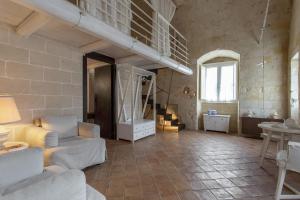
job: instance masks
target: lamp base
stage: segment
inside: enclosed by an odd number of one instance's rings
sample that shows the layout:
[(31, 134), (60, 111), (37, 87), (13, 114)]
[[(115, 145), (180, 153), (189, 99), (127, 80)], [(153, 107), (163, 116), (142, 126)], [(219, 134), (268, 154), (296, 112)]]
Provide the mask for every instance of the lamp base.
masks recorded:
[(9, 139), (8, 138), (10, 131), (9, 129), (3, 126), (0, 126), (0, 147), (2, 147), (4, 142), (5, 142)]

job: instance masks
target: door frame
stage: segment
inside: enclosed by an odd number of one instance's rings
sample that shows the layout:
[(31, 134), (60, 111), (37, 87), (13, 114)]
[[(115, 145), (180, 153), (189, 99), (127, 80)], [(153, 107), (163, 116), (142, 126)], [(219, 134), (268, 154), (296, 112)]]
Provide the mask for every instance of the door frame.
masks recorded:
[[(300, 81), (299, 77), (300, 69), (300, 53), (298, 50), (297, 52), (293, 54), (289, 61), (289, 78), (288, 76), (289, 82), (289, 89), (288, 87), (289, 95), (288, 109), (289, 111), (289, 117), (292, 117), (292, 89), (292, 74), (293, 62), (295, 62), (296, 61), (298, 65), (297, 64), (297, 69), (298, 75), (297, 73), (298, 78), (298, 82), (297, 86), (298, 92), (297, 97), (298, 95), (298, 108), (300, 107), (299, 103)], [(298, 110), (298, 121), (300, 118), (300, 113)]]
[(87, 122), (88, 95), (87, 83), (88, 83), (87, 77), (88, 73), (88, 69), (87, 62), (88, 58), (106, 63), (112, 67), (112, 78), (111, 76), (112, 83), (112, 87), (111, 85), (112, 91), (111, 90), (112, 98), (112, 125), (112, 132), (110, 140), (111, 139), (116, 139), (116, 127), (115, 98), (115, 90), (116, 70), (116, 66), (115, 59), (99, 53), (95, 52), (91, 52), (84, 55), (83, 56), (83, 75), (82, 79), (83, 81), (83, 86), (82, 90), (83, 94), (83, 122)]

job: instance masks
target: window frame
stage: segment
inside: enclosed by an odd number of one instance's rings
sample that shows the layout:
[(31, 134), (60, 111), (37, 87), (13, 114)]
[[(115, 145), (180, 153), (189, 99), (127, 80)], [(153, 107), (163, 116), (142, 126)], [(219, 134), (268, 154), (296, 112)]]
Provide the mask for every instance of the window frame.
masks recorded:
[[(238, 102), (238, 61), (226, 61), (224, 62), (220, 62), (204, 64), (201, 64), (200, 77), (200, 88), (199, 86), (200, 92), (200, 99), (202, 102), (209, 103), (234, 103)], [(234, 65), (235, 71), (235, 99), (227, 101), (221, 101), (220, 99), (221, 79), (221, 68), (225, 66), (231, 66), (229, 65)], [(216, 101), (212, 100), (208, 100), (204, 98), (205, 91), (206, 85), (205, 86), (206, 82), (205, 76), (203, 81), (203, 75), (202, 73), (203, 69), (211, 68), (215, 67), (217, 68), (217, 99)]]

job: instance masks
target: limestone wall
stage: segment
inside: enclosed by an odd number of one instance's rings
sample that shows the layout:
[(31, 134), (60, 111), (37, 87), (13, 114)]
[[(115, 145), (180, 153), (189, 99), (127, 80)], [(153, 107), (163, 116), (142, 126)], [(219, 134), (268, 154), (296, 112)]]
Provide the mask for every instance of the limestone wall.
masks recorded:
[(299, 13), (300, 7), (300, 0), (294, 0), (293, 3), (292, 15), (291, 19), (290, 36), (289, 56), (289, 58), (292, 58), (294, 55), (295, 54), (300, 51), (300, 11)]
[[(262, 62), (262, 44), (258, 45), (258, 40), (264, 16), (264, 12), (267, 0), (253, 0), (249, 1), (233, 0), (220, 0), (216, 1), (212, 0), (185, 0), (177, 9), (173, 22), (176, 28), (187, 37), (191, 61), (191, 67), (195, 73), (191, 76), (186, 76), (175, 72), (172, 88), (172, 92), (170, 103), (179, 103), (179, 113), (189, 129), (197, 129), (199, 117), (197, 116), (201, 111), (201, 105), (196, 97), (188, 98), (182, 93), (184, 86), (190, 87), (193, 91), (197, 91), (197, 82), (198, 72), (196, 62), (199, 57), (211, 51), (218, 49), (223, 49), (235, 51), (241, 55), (240, 62), (239, 85), (240, 115), (251, 110), (259, 116), (267, 116), (276, 110), (282, 117), (286, 117), (288, 112), (287, 97), (288, 48), (289, 40), (289, 31), (291, 7), (291, 1), (287, 0), (275, 0), (271, 1), (267, 27), (265, 34), (265, 72), (263, 77), (263, 69), (257, 65)], [(158, 78), (158, 86), (168, 89), (168, 84), (169, 74), (168, 70), (164, 69), (159, 71)], [(163, 97), (159, 99), (157, 100), (164, 101)]]
[(31, 124), (32, 120), (38, 117), (49, 114), (56, 115), (73, 114), (78, 116), (78, 118), (82, 118), (82, 55), (78, 49), (57, 42), (46, 38), (35, 35), (25, 38), (16, 35), (13, 27), (4, 24), (0, 24), (0, 93), (7, 93), (13, 95), (15, 99), (23, 121), (18, 124)]

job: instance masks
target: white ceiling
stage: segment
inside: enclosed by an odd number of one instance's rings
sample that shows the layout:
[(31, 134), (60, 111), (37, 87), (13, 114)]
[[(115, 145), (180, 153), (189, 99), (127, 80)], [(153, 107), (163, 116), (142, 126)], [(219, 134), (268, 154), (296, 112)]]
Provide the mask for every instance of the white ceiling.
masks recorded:
[(14, 3), (9, 0), (0, 0), (0, 21), (4, 22), (5, 23), (10, 24), (14, 26), (16, 26), (21, 23), (24, 19), (32, 13), (32, 10), (26, 8)]
[(117, 59), (130, 56), (133, 54), (129, 51), (127, 51), (125, 50), (120, 48), (113, 45), (110, 46), (110, 47), (97, 51), (98, 53), (102, 54), (107, 55), (116, 59)]
[(70, 26), (67, 24), (55, 19), (51, 19), (51, 21), (49, 22), (38, 31), (37, 34), (48, 37), (49, 38), (63, 42), (63, 43), (71, 45), (76, 47), (80, 47), (87, 44), (100, 40), (75, 28)]

